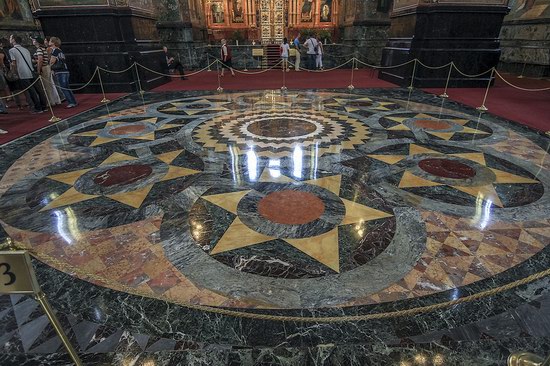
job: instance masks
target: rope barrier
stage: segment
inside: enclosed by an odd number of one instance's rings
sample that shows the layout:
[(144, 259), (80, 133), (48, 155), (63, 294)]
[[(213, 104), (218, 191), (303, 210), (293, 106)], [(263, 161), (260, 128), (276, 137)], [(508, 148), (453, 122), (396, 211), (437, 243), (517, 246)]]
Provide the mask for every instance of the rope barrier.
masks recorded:
[[(182, 77), (182, 75), (166, 74), (153, 70), (141, 64), (137, 63), (137, 65), (146, 70), (155, 74), (168, 77), (172, 77), (177, 78)], [(184, 74), (185, 77), (192, 76), (193, 76), (202, 72), (210, 68), (213, 64), (217, 62), (218, 61), (214, 61), (202, 69), (199, 70), (194, 72)]]
[(546, 91), (550, 90), (550, 87), (546, 88), (531, 89), (519, 87), (510, 83), (495, 69), (494, 71), (505, 83), (514, 88), (519, 90), (531, 92)]
[(4, 97), (0, 97), (0, 99), (7, 99), (12, 98), (16, 96), (20, 95), (24, 93), (31, 88), (38, 82), (40, 78), (36, 78), (29, 86), (22, 90)]
[(105, 72), (110, 73), (118, 74), (126, 72), (133, 68), (136, 63), (135, 62), (127, 68), (123, 70), (118, 71), (114, 71), (101, 68), (102, 67), (97, 66), (98, 69)]
[(472, 77), (472, 78), (481, 76), (486, 74), (495, 69), (493, 68), (492, 68), (481, 73), (473, 75), (472, 73), (472, 75), (464, 73), (459, 70), (453, 62), (453, 65), (454, 69), (460, 73), (462, 75), (466, 77)]
[(434, 67), (426, 65), (420, 61), (421, 60), (416, 59), (419, 64), (429, 69), (441, 69), (447, 67), (452, 64), (455, 64), (452, 62), (450, 62), (444, 65), (436, 67)]
[(356, 58), (355, 58), (357, 61), (365, 66), (378, 69), (385, 69), (396, 68), (404, 66), (413, 62), (415, 62), (416, 59), (410, 60), (401, 64), (388, 66), (382, 66), (372, 65), (364, 62)]
[(4, 244), (0, 249), (24, 250), (29, 252), (34, 257), (57, 268), (83, 279), (108, 286), (112, 289), (147, 298), (158, 299), (176, 304), (189, 309), (233, 317), (269, 321), (315, 323), (339, 323), (364, 321), (404, 317), (424, 314), (489, 297), (508, 291), (546, 277), (550, 275), (550, 268), (504, 285), (452, 300), (425, 306), (393, 311), (360, 315), (316, 317), (274, 315), (262, 313), (248, 312), (204, 305), (198, 305), (168, 298), (162, 295), (155, 297), (150, 293), (122, 284), (118, 283), (70, 265), (46, 254), (36, 252), (32, 249), (11, 244)]
[[(550, 87), (546, 88), (538, 88), (532, 89), (520, 87), (509, 82), (494, 68), (488, 70), (477, 74), (468, 74), (463, 72), (452, 62), (446, 64), (441, 66), (429, 66), (416, 59), (410, 60), (401, 64), (389, 66), (379, 66), (366, 63), (355, 57), (339, 65), (332, 68), (321, 70), (313, 70), (301, 69), (309, 72), (318, 73), (330, 72), (343, 67), (352, 61), (356, 69), (358, 63), (374, 69), (388, 69), (401, 67), (409, 64), (413, 62), (417, 62), (424, 67), (431, 69), (441, 69), (449, 66), (451, 67), (445, 88), (447, 89), (450, 76), (453, 68), (462, 76), (474, 78), (484, 75), (492, 71), (503, 81), (509, 86), (519, 90), (530, 92), (536, 92), (549, 91)], [(133, 68), (138, 66), (148, 71), (162, 76), (173, 77), (182, 77), (179, 75), (165, 74), (149, 68), (134, 61), (132, 65), (125, 69), (116, 71), (105, 69), (97, 66), (88, 82), (77, 88), (65, 88), (57, 85), (49, 80), (42, 80), (63, 90), (79, 91), (84, 89), (89, 86), (97, 74), (101, 80), (100, 72), (102, 71), (107, 73), (118, 74), (126, 72)], [(282, 60), (269, 68), (255, 72), (250, 72), (233, 69), (236, 72), (242, 74), (255, 75), (264, 73), (274, 69), (281, 64)], [(22, 90), (7, 96), (0, 97), (0, 100), (8, 99), (23, 94), (36, 84), (40, 80), (38, 78), (30, 85)], [(205, 67), (197, 71), (184, 75), (187, 76), (192, 76), (208, 70), (216, 63), (223, 63), (220, 59), (215, 58), (215, 61), (211, 62)], [(289, 60), (288, 64), (293, 67), (296, 65)], [(105, 94), (104, 89), (101, 93)]]
[(59, 86), (52, 82), (48, 80), (43, 80), (47, 83), (56, 87), (57, 88), (64, 90), (77, 91), (81, 90), (87, 87), (93, 80), (98, 70), (97, 66), (96, 68), (90, 79), (87, 83), (80, 87), (76, 88), (64, 88), (60, 86)]

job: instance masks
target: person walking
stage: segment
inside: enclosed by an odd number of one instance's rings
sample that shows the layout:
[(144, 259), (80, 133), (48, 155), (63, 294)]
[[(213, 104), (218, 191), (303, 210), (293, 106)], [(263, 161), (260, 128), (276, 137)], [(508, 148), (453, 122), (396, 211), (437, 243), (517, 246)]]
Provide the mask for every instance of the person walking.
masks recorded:
[(221, 42), (222, 46), (221, 47), (221, 52), (222, 68), (220, 76), (223, 77), (224, 75), (224, 69), (227, 68), (231, 71), (232, 76), (235, 76), (234, 69), (233, 71), (232, 64), (232, 59), (231, 50), (227, 43), (225, 39), (222, 39)]
[(19, 83), (21, 90), (27, 89), (25, 93), (27, 97), (28, 101), (32, 103), (32, 113), (41, 113), (48, 108), (47, 106), (41, 104), (40, 97), (38, 92), (36, 82), (33, 86), (35, 79), (33, 75), (32, 60), (30, 52), (25, 48), (20, 45), (21, 39), (18, 35), (10, 35), (10, 42), (13, 47), (8, 51), (11, 59), (11, 67), (16, 68), (19, 76)]
[(167, 71), (174, 70), (178, 70), (180, 77), (181, 80), (187, 80), (187, 79), (184, 74), (184, 68), (181, 62), (176, 60), (175, 59), (172, 55), (168, 53), (168, 50), (166, 46), (163, 46), (163, 50), (165, 55)]
[(300, 38), (301, 34), (299, 32), (293, 41), (293, 44), (296, 52), (295, 53), (295, 71), (300, 71), (300, 61), (301, 57), (300, 50)]
[(322, 60), (324, 51), (322, 42), (321, 41), (319, 37), (317, 37), (317, 44), (318, 46), (316, 58), (316, 68), (319, 70), (323, 70), (323, 64)]
[(50, 57), (50, 61), (51, 69), (58, 80), (60, 86), (68, 104), (66, 108), (73, 108), (77, 106), (77, 103), (73, 93), (69, 88), (69, 79), (70, 73), (66, 63), (66, 58), (62, 50), (59, 48), (61, 44), (61, 40), (57, 37), (50, 37), (50, 45), (52, 48), (52, 52)]
[(288, 66), (288, 60), (290, 48), (286, 36), (283, 40), (283, 42), (280, 46), (280, 53), (282, 61), (282, 69), (287, 72), (291, 71), (290, 70)]

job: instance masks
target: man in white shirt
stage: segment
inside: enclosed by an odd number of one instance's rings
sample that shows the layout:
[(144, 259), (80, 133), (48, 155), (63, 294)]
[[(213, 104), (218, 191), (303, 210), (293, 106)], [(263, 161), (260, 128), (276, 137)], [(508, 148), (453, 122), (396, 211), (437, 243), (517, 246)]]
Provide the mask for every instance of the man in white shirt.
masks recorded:
[(309, 70), (314, 70), (315, 68), (315, 61), (317, 53), (318, 44), (316, 38), (313, 36), (309, 36), (309, 37), (304, 44), (305, 47), (307, 47), (307, 51), (308, 59), (307, 66)]
[(9, 54), (12, 61), (11, 67), (16, 68), (19, 76), (19, 82), (21, 90), (28, 89), (25, 93), (28, 102), (32, 102), (32, 113), (41, 113), (48, 108), (46, 106), (41, 104), (40, 96), (36, 88), (38, 87), (38, 82), (31, 86), (31, 84), (34, 82), (32, 60), (30, 52), (19, 44), (21, 41), (21, 37), (14, 35), (10, 35), (10, 43), (13, 47), (9, 50)]

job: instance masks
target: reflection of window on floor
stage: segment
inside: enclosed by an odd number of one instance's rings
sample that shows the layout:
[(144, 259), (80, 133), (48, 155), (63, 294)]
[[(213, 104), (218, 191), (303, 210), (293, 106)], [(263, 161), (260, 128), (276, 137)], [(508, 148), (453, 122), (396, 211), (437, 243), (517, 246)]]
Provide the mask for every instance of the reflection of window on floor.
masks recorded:
[(377, 11), (382, 12), (388, 12), (390, 8), (390, 0), (378, 0), (377, 7)]

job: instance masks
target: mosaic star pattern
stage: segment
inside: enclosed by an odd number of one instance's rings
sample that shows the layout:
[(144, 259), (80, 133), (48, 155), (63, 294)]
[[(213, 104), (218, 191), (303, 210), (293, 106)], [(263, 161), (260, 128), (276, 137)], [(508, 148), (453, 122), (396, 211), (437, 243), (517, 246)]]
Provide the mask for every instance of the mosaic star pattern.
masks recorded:
[(550, 240), (550, 222), (544, 218), (550, 210), (548, 163), (540, 136), (459, 108), (430, 104), (429, 99), (406, 100), (395, 93), (356, 91), (352, 93), (264, 91), (193, 96), (145, 97), (145, 104), (74, 124), (24, 152), (4, 174), (0, 183), (0, 220), (5, 231), (18, 242), (33, 249), (42, 261), (103, 286), (123, 291), (131, 289), (165, 300), (217, 306), (251, 308), (307, 308), (360, 305), (409, 299), (468, 286), (503, 274), (544, 252)]

